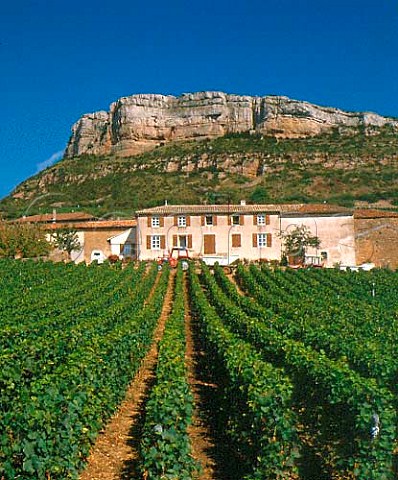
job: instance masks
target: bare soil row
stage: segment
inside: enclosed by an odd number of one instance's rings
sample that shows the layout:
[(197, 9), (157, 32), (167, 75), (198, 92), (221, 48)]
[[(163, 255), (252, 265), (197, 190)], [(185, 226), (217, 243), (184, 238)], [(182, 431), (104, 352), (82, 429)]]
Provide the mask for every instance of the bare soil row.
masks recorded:
[[(174, 295), (175, 269), (170, 275), (168, 287), (159, 321), (154, 333), (152, 346), (143, 360), (140, 368), (128, 389), (124, 400), (118, 410), (98, 437), (89, 457), (86, 468), (80, 476), (80, 480), (117, 480), (138, 479), (142, 478), (139, 469), (139, 450), (141, 434), (145, 419), (145, 405), (151, 388), (155, 382), (158, 356), (158, 346), (163, 334), (166, 323), (172, 309)], [(226, 479), (221, 472), (226, 470), (219, 466), (224, 463), (225, 458), (217, 440), (217, 433), (212, 423), (212, 416), (211, 409), (212, 397), (217, 390), (217, 385), (206, 377), (206, 371), (203, 367), (204, 353), (201, 348), (196, 329), (189, 310), (188, 293), (185, 287), (186, 315), (186, 336), (187, 340), (186, 359), (188, 370), (188, 378), (195, 400), (195, 411), (192, 424), (188, 432), (191, 440), (192, 454), (202, 467), (200, 480)], [(156, 289), (157, 281), (153, 287)]]

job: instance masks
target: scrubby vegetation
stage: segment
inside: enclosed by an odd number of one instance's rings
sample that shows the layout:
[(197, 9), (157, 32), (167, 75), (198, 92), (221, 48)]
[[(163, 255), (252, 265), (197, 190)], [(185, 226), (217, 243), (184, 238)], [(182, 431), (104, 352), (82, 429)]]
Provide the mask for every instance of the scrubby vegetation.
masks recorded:
[(398, 176), (398, 135), (387, 126), (370, 132), (362, 129), (338, 131), (305, 138), (283, 139), (270, 136), (243, 134), (231, 134), (217, 139), (166, 144), (150, 152), (127, 158), (101, 157), (85, 155), (77, 158), (64, 160), (26, 181), (15, 190), (17, 195), (4, 198), (0, 205), (1, 210), (9, 217), (49, 210), (55, 206), (61, 210), (83, 209), (99, 215), (115, 212), (130, 215), (137, 209), (161, 204), (167, 199), (169, 203), (236, 202), (243, 198), (255, 202), (312, 202), (327, 201), (351, 207), (356, 200), (372, 202), (384, 199), (398, 206), (398, 191), (392, 182)]

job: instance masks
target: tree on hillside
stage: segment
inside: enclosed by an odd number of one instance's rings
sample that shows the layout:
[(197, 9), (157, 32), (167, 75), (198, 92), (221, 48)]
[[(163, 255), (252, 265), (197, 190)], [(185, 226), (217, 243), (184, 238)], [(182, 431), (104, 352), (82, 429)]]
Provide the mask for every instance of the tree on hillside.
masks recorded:
[(81, 246), (76, 230), (70, 229), (65, 229), (57, 231), (53, 236), (52, 240), (55, 246), (60, 250), (67, 252), (70, 258), (72, 252), (76, 251), (81, 249)]
[(0, 258), (30, 258), (44, 256), (48, 254), (51, 248), (45, 236), (45, 231), (37, 225), (29, 224), (0, 222)]
[(306, 250), (309, 247), (319, 248), (321, 243), (320, 239), (316, 236), (312, 235), (311, 230), (304, 225), (300, 225), (302, 226), (297, 226), (292, 230), (288, 232), (282, 232), (280, 236), (281, 236), (283, 242), (284, 250), (284, 255), (287, 257), (295, 257), (295, 263), (303, 263), (305, 258)]

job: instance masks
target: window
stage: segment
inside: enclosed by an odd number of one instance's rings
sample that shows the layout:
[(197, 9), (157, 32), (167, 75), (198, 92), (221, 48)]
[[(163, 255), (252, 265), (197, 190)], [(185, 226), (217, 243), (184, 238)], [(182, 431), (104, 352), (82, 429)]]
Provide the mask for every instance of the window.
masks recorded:
[(207, 234), (203, 236), (204, 244), (204, 254), (207, 255), (211, 255), (216, 253), (216, 239), (215, 235), (211, 235)]
[(328, 253), (325, 251), (321, 251), (321, 259), (322, 261), (326, 261), (328, 258)]
[(264, 225), (269, 225), (270, 223), (270, 215), (268, 214), (259, 214), (255, 216), (254, 217), (254, 224), (257, 225), (263, 226)]
[(240, 216), (238, 215), (233, 215), (232, 218), (232, 225), (240, 225)]
[(206, 226), (210, 226), (213, 225), (213, 217), (210, 215), (206, 215), (205, 218), (205, 224)]
[(241, 247), (241, 235), (239, 234), (232, 234), (232, 246), (233, 248), (237, 248)]
[(259, 214), (261, 215), (257, 215), (257, 225), (265, 225), (265, 215), (263, 214)]
[(130, 243), (127, 243), (120, 245), (120, 253), (125, 256), (131, 256), (132, 252), (132, 244)]
[(254, 246), (256, 246), (260, 248), (268, 247), (272, 247), (272, 235), (269, 233), (259, 233), (253, 238), (254, 242)]
[(186, 227), (187, 225), (186, 217), (184, 215), (182, 216), (178, 216), (178, 227)]
[(156, 216), (153, 216), (151, 220), (151, 226), (154, 227), (160, 227), (160, 217)]
[(267, 234), (262, 233), (258, 234), (258, 238), (257, 241), (258, 247), (263, 248), (261, 247), (266, 247), (267, 244), (267, 240), (266, 235)]
[(177, 247), (184, 248), (192, 249), (192, 235), (173, 235), (173, 247)]
[(160, 250), (161, 248), (161, 236), (159, 235), (155, 235), (151, 236), (151, 249), (154, 250)]

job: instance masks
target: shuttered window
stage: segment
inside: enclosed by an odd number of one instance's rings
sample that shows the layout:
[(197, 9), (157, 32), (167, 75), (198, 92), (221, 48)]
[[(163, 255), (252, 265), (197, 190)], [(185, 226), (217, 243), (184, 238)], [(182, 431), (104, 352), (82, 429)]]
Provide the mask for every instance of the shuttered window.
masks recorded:
[(257, 245), (259, 248), (268, 247), (272, 247), (272, 235), (269, 233), (261, 233), (257, 234)]
[(154, 228), (162, 226), (160, 224), (160, 217), (158, 216), (154, 216), (152, 217), (151, 218), (151, 226)]
[(258, 225), (260, 226), (265, 225), (269, 225), (270, 223), (270, 215), (268, 214), (259, 214), (253, 217), (254, 221), (254, 225)]
[(148, 235), (147, 238), (147, 249), (154, 250), (166, 249), (165, 248), (165, 236), (163, 235)]
[(204, 240), (204, 252), (205, 256), (207, 253), (208, 255), (215, 254), (216, 252), (216, 246), (215, 235), (205, 235), (203, 236)]
[(232, 246), (233, 248), (237, 248), (241, 247), (241, 235), (239, 234), (232, 234)]
[(177, 226), (180, 227), (185, 227), (187, 226), (186, 217), (185, 215), (181, 215), (177, 217), (178, 219)]

